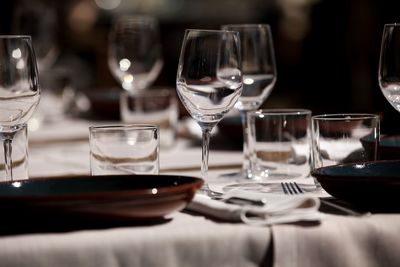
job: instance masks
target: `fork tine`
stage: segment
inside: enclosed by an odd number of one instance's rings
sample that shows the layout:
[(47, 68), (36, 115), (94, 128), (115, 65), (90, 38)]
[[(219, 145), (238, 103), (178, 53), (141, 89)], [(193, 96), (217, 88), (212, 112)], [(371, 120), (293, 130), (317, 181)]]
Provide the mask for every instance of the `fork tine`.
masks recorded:
[(286, 185), (290, 194), (296, 194), (295, 190), (293, 190), (293, 189), (289, 183), (286, 183)]
[(290, 183), (284, 182), (284, 186), (285, 185), (287, 190), (289, 193), (289, 194), (293, 195), (291, 194), (296, 194), (296, 192), (292, 186), (291, 187)]
[(291, 187), (291, 191), (294, 193), (292, 194), (298, 194), (296, 187), (294, 186), (292, 182), (289, 182), (288, 185), (290, 189)]
[(302, 189), (300, 188), (296, 182), (290, 182), (289, 184), (292, 189), (292, 190), (294, 193), (295, 194), (300, 194), (304, 193)]
[(296, 182), (281, 182), (281, 185), (285, 194), (293, 195), (294, 194), (300, 194), (304, 193), (304, 192)]
[(287, 192), (285, 184), (282, 182), (281, 181), (281, 186), (283, 190), (284, 194), (288, 194), (288, 192)]
[(290, 192), (288, 187), (286, 183), (282, 182), (281, 181), (281, 185), (284, 192), (284, 194), (291, 194), (291, 192)]

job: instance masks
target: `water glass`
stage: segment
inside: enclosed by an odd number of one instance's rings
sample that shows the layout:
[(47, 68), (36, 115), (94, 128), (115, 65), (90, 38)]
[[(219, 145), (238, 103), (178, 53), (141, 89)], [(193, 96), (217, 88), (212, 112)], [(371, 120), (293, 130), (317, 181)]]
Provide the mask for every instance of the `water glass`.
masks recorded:
[[(28, 147), (27, 128), (27, 124), (20, 124), (13, 127), (12, 151), (11, 156), (12, 167), (11, 169), (13, 180), (23, 180), (29, 178), (28, 173)], [(5, 166), (5, 155), (4, 150), (5, 146), (1, 144), (0, 149), (0, 181), (6, 181)], [(2, 134), (0, 134), (1, 140), (3, 144), (7, 141)]]
[(239, 32), (241, 48), (243, 83), (243, 89), (240, 97), (235, 106), (240, 112), (242, 122), (243, 134), (243, 156), (244, 156), (242, 168), (240, 175), (246, 178), (252, 178), (250, 167), (249, 140), (249, 133), (247, 117), (247, 112), (258, 110), (268, 97), (273, 89), (277, 79), (277, 70), (275, 60), (275, 55), (272, 34), (269, 24), (231, 24), (229, 25), (223, 25), (221, 29)]
[(89, 127), (90, 155), (90, 169), (91, 175), (122, 174), (158, 174), (159, 170), (159, 131), (158, 126), (154, 125), (138, 124), (132, 124), (130, 125), (96, 126)]
[(310, 167), (309, 163), (311, 148), (311, 111), (304, 109), (266, 109), (248, 113), (248, 117), (250, 128), (250, 133), (249, 144), (251, 160), (251, 173), (252, 179), (257, 180), (304, 178), (308, 176), (310, 172)]
[(123, 123), (141, 123), (158, 125), (160, 132), (160, 143), (162, 148), (169, 148), (174, 144), (178, 120), (178, 107), (175, 92), (167, 89), (153, 89), (151, 90), (147, 90), (134, 94), (127, 92), (122, 93), (120, 97), (120, 112)]
[(380, 125), (379, 116), (374, 114), (357, 114), (329, 114), (313, 116), (312, 119), (313, 142), (312, 157), (312, 168), (316, 168), (344, 163), (372, 161), (377, 160), (378, 156), (378, 152)]

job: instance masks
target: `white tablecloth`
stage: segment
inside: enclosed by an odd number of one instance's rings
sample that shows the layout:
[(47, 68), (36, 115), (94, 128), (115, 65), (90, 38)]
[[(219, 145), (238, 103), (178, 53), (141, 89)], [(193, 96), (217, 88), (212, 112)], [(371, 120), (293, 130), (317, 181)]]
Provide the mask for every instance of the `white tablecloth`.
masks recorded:
[[(177, 212), (170, 215), (168, 220), (159, 224), (148, 226), (140, 226), (136, 225), (106, 229), (85, 229), (62, 233), (40, 233), (0, 236), (0, 266), (34, 267), (39, 266), (109, 266), (164, 266), (267, 266), (272, 265), (278, 267), (303, 266), (361, 266), (400, 266), (400, 214), (380, 214), (361, 218), (329, 215), (319, 224), (305, 225), (301, 224), (276, 225), (269, 227), (259, 227), (221, 222), (217, 222), (203, 216)], [(89, 152), (87, 142), (61, 143), (46, 144), (32, 140), (30, 148), (30, 176), (43, 176), (85, 174), (89, 173)], [(199, 175), (200, 161), (200, 148), (188, 148), (180, 142), (175, 148), (167, 151), (161, 151), (161, 170), (169, 170), (184, 167), (184, 174)], [(241, 153), (210, 151), (210, 165), (241, 163)], [(224, 172), (234, 172), (222, 169), (210, 173), (215, 177)], [(190, 172), (189, 166), (199, 166)]]
[(200, 216), (194, 216), (182, 213), (175, 213), (170, 216), (171, 221), (159, 225), (126, 227), (101, 230), (87, 230), (57, 234), (34, 234), (18, 236), (0, 237), (0, 266), (31, 267), (37, 266), (66, 267), (77, 266), (86, 267), (157, 266), (170, 267), (183, 266), (201, 267), (208, 266), (259, 266), (266, 256), (271, 238), (271, 229), (223, 223), (217, 223)]

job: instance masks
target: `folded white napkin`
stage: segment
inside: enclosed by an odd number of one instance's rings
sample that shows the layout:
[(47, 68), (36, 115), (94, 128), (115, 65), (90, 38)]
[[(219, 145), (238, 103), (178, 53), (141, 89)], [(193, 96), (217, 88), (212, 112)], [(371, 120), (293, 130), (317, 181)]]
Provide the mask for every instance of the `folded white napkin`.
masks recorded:
[(187, 210), (196, 212), (204, 215), (213, 217), (224, 221), (237, 222), (242, 222), (251, 225), (256, 225), (261, 226), (282, 223), (289, 223), (301, 221), (318, 221), (322, 218), (322, 214), (318, 210), (320, 203), (319, 198), (308, 195), (298, 195), (292, 196), (276, 194), (266, 194), (254, 195), (254, 193), (244, 192), (243, 190), (230, 193), (221, 197), (224, 199), (236, 197), (253, 200), (257, 199), (265, 203), (263, 206), (251, 205), (242, 205), (227, 203), (224, 201), (213, 199), (208, 196), (197, 193), (191, 203), (187, 206)]

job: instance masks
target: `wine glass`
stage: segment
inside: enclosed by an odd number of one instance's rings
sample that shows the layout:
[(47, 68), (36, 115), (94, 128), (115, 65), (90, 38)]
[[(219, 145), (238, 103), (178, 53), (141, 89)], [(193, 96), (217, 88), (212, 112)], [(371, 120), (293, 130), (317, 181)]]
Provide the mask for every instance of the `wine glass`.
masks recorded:
[(242, 80), (240, 47), (239, 36), (237, 32), (217, 30), (201, 30), (191, 29), (185, 31), (179, 62), (176, 82), (178, 95), (181, 101), (189, 113), (197, 122), (201, 128), (202, 132), (202, 162), (201, 169), (202, 177), (205, 181), (205, 185), (202, 190), (211, 195), (207, 182), (208, 160), (209, 149), (210, 133), (213, 128), (235, 104), (241, 95), (242, 89)]
[(241, 177), (250, 179), (254, 178), (251, 172), (250, 162), (249, 141), (249, 128), (247, 115), (249, 111), (257, 110), (269, 96), (275, 84), (277, 77), (277, 73), (275, 61), (274, 49), (271, 31), (269, 25), (263, 24), (234, 24), (230, 25), (223, 25), (221, 29), (239, 32), (241, 47), (242, 62), (243, 84), (243, 91), (241, 96), (235, 106), (240, 111), (243, 130), (243, 151), (244, 159), (242, 167)]
[(0, 36), (0, 136), (3, 143), (4, 151), (6, 180), (13, 181), (12, 166), (12, 143), (13, 137), (18, 130), (32, 115), (39, 101), (40, 95), (40, 91), (38, 81), (38, 73), (35, 56), (30, 36)]
[(41, 75), (49, 69), (57, 59), (59, 53), (58, 38), (58, 21), (56, 9), (56, 5), (54, 3), (46, 1), (36, 1), (33, 6), (31, 0), (22, 0), (16, 6), (14, 14), (13, 14), (12, 29), (13, 34), (22, 34), (31, 36), (36, 56), (37, 65)]
[[(59, 20), (57, 10), (57, 3), (54, 1), (49, 1), (37, 0), (33, 6), (31, 0), (20, 0), (17, 4), (13, 13), (13, 18), (11, 26), (12, 33), (18, 35), (27, 35), (31, 36), (33, 47), (35, 51), (36, 60), (40, 78), (41, 93), (40, 102), (33, 117), (29, 120), (28, 125), (29, 131), (35, 131), (49, 124), (64, 119), (66, 104), (64, 99), (65, 95), (63, 91), (67, 80), (66, 73), (59, 70), (60, 68), (55, 64), (60, 55), (59, 34)], [(50, 108), (53, 112), (47, 112)]]
[(114, 23), (109, 35), (108, 52), (108, 61), (109, 67), (113, 75), (120, 83), (124, 89), (132, 93), (136, 93), (148, 87), (152, 84), (159, 74), (163, 64), (158, 24), (157, 20), (153, 17), (141, 16), (124, 16), (117, 19)]
[(385, 24), (384, 27), (382, 38), (379, 66), (379, 75), (378, 73), (379, 83), (380, 87), (383, 94), (387, 100), (396, 110), (400, 112), (400, 24)]

